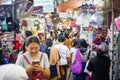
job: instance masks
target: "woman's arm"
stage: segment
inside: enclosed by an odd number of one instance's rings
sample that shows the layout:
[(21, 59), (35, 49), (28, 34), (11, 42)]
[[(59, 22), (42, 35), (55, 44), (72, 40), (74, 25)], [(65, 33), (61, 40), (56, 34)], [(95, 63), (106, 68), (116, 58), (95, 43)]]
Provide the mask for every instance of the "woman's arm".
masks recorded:
[(51, 69), (47, 68), (42, 70), (43, 74), (43, 76), (46, 78), (44, 79), (49, 79), (50, 77), (50, 70)]
[(59, 80), (61, 76), (60, 75), (60, 70), (58, 62), (56, 65), (58, 77)]

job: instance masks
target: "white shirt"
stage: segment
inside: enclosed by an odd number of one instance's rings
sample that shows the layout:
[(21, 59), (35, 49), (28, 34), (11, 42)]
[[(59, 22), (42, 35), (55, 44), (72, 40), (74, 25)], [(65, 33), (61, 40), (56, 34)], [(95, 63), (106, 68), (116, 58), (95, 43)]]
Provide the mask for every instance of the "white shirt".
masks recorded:
[(60, 56), (59, 65), (67, 65), (68, 61), (67, 63), (67, 57), (70, 57), (69, 50), (70, 49), (66, 48), (68, 47), (62, 44), (57, 44), (53, 47), (57, 48)]
[[(42, 68), (49, 68), (50, 66), (47, 54), (43, 53), (43, 55), (40, 65)], [(18, 65), (22, 66), (23, 68), (27, 68), (29, 64), (27, 62), (23, 56), (24, 55), (20, 55), (17, 60), (16, 63)], [(30, 56), (28, 52), (24, 53), (24, 54), (30, 62), (31, 63), (34, 61)], [(39, 54), (37, 58), (35, 60), (39, 61), (40, 59), (40, 57), (42, 53), (40, 51)]]

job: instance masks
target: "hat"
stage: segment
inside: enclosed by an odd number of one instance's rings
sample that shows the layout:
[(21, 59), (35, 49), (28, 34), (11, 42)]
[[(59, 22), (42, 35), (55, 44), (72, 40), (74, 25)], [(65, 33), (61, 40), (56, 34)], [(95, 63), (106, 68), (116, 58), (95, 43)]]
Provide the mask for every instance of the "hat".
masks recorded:
[(0, 66), (0, 72), (1, 72), (0, 76), (0, 80), (27, 80), (28, 78), (27, 73), (26, 75), (26, 70), (22, 67), (18, 65), (14, 64), (8, 64)]

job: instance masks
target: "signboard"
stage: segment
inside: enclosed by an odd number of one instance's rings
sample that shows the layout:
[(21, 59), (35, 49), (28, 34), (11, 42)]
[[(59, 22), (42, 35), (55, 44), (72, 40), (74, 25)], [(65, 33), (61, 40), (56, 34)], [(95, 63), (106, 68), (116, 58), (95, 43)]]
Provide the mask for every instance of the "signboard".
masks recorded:
[(53, 0), (34, 0), (34, 6), (42, 6), (47, 5), (51, 5), (52, 2), (53, 4)]
[(62, 18), (67, 18), (68, 17), (68, 13), (66, 12), (61, 12), (60, 14), (59, 12), (59, 17)]
[(1, 3), (0, 1), (1, 5), (11, 5), (12, 4), (12, 0), (2, 0)]
[(34, 7), (33, 12), (35, 14), (43, 14), (43, 6), (36, 6), (38, 7)]
[(54, 4), (53, 3), (50, 5), (44, 5), (43, 8), (43, 13), (55, 12), (54, 11)]
[[(32, 12), (32, 13), (37, 14), (43, 14), (43, 6), (38, 6), (34, 7), (33, 11)], [(25, 10), (26, 12), (31, 8), (32, 4), (27, 4), (27, 6)]]

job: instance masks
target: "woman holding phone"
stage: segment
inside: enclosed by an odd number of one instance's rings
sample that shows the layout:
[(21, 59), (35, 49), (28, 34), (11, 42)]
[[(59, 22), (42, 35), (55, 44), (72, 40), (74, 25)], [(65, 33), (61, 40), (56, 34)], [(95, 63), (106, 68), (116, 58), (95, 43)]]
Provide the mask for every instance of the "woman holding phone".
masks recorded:
[(42, 80), (49, 79), (50, 73), (49, 67), (50, 67), (49, 61), (47, 55), (45, 53), (39, 52), (40, 47), (39, 45), (40, 43), (38, 38), (34, 36), (29, 36), (31, 37), (28, 37), (25, 44), (26, 48), (27, 51), (22, 55), (20, 55), (20, 58), (19, 56), (16, 62), (16, 64), (20, 65), (21, 66), (26, 69), (26, 71), (29, 77), (29, 80), (35, 80), (37, 79)]

